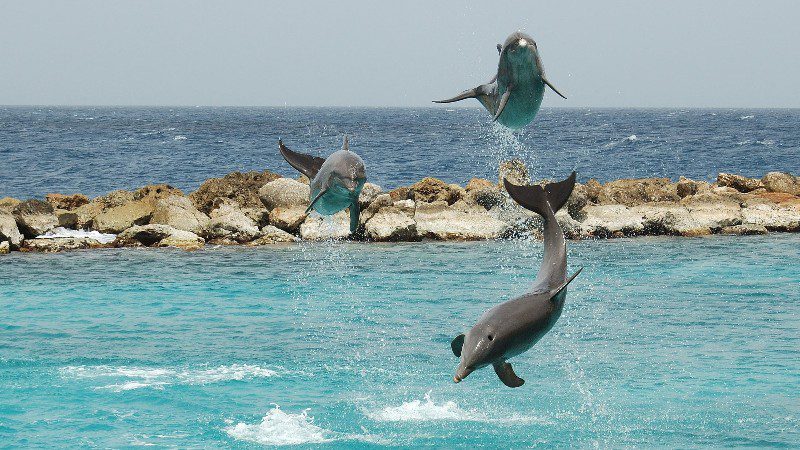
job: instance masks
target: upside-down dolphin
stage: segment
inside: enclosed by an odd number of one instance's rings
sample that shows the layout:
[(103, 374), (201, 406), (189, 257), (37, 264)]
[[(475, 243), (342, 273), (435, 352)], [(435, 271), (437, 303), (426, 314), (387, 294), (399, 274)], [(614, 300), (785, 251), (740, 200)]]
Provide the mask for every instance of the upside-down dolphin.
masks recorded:
[(435, 101), (437, 103), (448, 103), (476, 97), (493, 116), (493, 121), (497, 121), (509, 128), (516, 129), (524, 127), (534, 119), (540, 107), (546, 85), (560, 96), (566, 99), (546, 78), (536, 43), (531, 37), (521, 32), (515, 32), (510, 35), (502, 46), (498, 43), (499, 61), (496, 75), (487, 83), (466, 91), (450, 99)]
[(509, 387), (520, 387), (525, 381), (517, 376), (507, 360), (528, 350), (552, 328), (561, 314), (566, 296), (566, 286), (581, 272), (581, 268), (567, 279), (566, 274), (566, 244), (563, 233), (554, 215), (566, 202), (575, 184), (575, 171), (566, 180), (541, 186), (517, 186), (504, 179), (506, 189), (513, 199), (522, 206), (541, 215), (544, 220), (544, 254), (540, 269), (531, 290), (527, 293), (495, 306), (485, 312), (469, 331), (456, 337), (451, 344), (452, 352), (461, 359), (453, 379), (457, 384), (473, 371), (491, 364), (501, 381)]
[(342, 149), (333, 153), (326, 159), (292, 151), (279, 140), (279, 146), (281, 154), (289, 164), (310, 179), (310, 203), (305, 213), (313, 209), (321, 214), (332, 215), (349, 207), (350, 213), (350, 234), (354, 233), (359, 225), (359, 196), (366, 181), (365, 165), (361, 157), (349, 149), (348, 139), (345, 135)]

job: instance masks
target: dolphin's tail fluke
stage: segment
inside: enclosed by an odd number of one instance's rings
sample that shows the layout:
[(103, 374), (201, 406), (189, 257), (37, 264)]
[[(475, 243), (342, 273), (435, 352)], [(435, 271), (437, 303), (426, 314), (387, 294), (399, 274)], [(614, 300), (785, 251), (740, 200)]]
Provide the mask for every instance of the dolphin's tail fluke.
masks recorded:
[(562, 181), (548, 184), (544, 186), (536, 185), (521, 186), (512, 184), (508, 180), (504, 179), (504, 184), (507, 191), (513, 200), (525, 208), (545, 217), (549, 217), (548, 209), (551, 209), (553, 214), (563, 207), (571, 194), (575, 184), (576, 174), (573, 170), (571, 175), (566, 179)]

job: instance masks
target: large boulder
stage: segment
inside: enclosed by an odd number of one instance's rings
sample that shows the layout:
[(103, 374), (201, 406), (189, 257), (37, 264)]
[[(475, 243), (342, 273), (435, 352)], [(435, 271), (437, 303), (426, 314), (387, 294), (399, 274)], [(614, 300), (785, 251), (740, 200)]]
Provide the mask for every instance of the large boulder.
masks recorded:
[(89, 203), (88, 197), (82, 194), (77, 194), (67, 195), (55, 193), (46, 194), (46, 201), (55, 209), (72, 210)]
[(321, 216), (314, 214), (307, 217), (300, 227), (300, 235), (305, 240), (316, 241), (338, 239), (342, 239), (350, 236), (350, 219), (348, 210), (343, 210), (331, 216)]
[(763, 235), (768, 234), (768, 230), (764, 226), (760, 225), (750, 224), (740, 224), (742, 225), (737, 225), (725, 227), (720, 231), (720, 234), (731, 235)]
[(104, 247), (105, 245), (94, 239), (86, 237), (61, 237), (57, 238), (44, 238), (26, 239), (23, 243), (19, 251), (28, 252), (40, 252), (51, 253), (72, 250), (95, 248)]
[(748, 202), (746, 207), (741, 210), (743, 224), (762, 226), (771, 231), (800, 231), (800, 207), (789, 204), (790, 205), (765, 202), (758, 203), (752, 202)]
[(269, 171), (259, 172), (254, 171), (245, 173), (237, 172), (230, 173), (221, 178), (212, 178), (207, 180), (195, 191), (189, 197), (197, 209), (207, 214), (220, 205), (224, 199), (234, 200), (242, 208), (257, 208), (262, 206), (259, 196), (259, 189), (268, 183), (281, 177)]
[(494, 184), (487, 180), (478, 178), (472, 178), (468, 183), (465, 189), (466, 193), (463, 199), (468, 203), (478, 204), (488, 210), (504, 202), (504, 197), (498, 185)]
[(739, 204), (734, 201), (726, 201), (721, 199), (716, 202), (698, 201), (679, 204), (655, 205), (642, 205), (631, 209), (644, 218), (646, 234), (662, 234), (686, 236), (700, 236), (716, 233), (726, 227), (742, 224), (742, 213)]
[(198, 249), (204, 246), (204, 239), (191, 232), (183, 230), (179, 230), (168, 225), (160, 224), (149, 224), (141, 226), (133, 226), (119, 234), (112, 245), (119, 247), (141, 246), (150, 247), (175, 247), (187, 250), (193, 250)]
[(261, 201), (266, 208), (271, 210), (277, 207), (285, 207), (300, 206), (307, 207), (309, 203), (310, 190), (309, 186), (289, 178), (279, 178), (263, 185), (258, 192)]
[(414, 220), (417, 225), (418, 236), (441, 240), (473, 240), (494, 239), (502, 236), (508, 231), (508, 225), (504, 222), (493, 217), (482, 207), (477, 205), (471, 205), (461, 200), (453, 205), (449, 205), (444, 200), (430, 203), (417, 203), (414, 214)]
[(0, 210), (0, 242), (9, 242), (10, 249), (18, 249), (24, 238), (23, 234), (19, 231), (16, 221), (10, 213)]
[[(392, 200), (392, 196), (387, 193), (378, 195), (368, 206), (360, 211), (360, 224), (364, 224), (376, 213), (383, 207), (391, 206), (391, 205), (396, 202)], [(411, 201), (412, 206), (414, 201)]]
[(392, 201), (396, 201), (405, 200), (409, 198), (410, 187), (405, 186), (399, 187), (392, 190), (387, 193), (391, 197)]
[(269, 223), (282, 230), (292, 233), (296, 233), (307, 216), (305, 207), (301, 206), (292, 206), (288, 207), (276, 207), (269, 212)]
[(460, 191), (456, 189), (439, 179), (430, 177), (427, 177), (422, 180), (410, 186), (407, 198), (413, 200), (418, 203), (421, 202), (430, 202), (444, 201), (451, 205), (460, 199)]
[(704, 181), (697, 181), (681, 176), (676, 184), (676, 192), (679, 197), (683, 198), (694, 195), (706, 190), (710, 187), (709, 183)]
[(584, 212), (586, 216), (585, 220), (581, 223), (581, 227), (589, 234), (596, 237), (618, 237), (642, 234), (645, 228), (643, 218), (641, 214), (630, 209), (624, 205), (614, 204), (612, 205), (590, 205), (584, 208)]
[(248, 243), (249, 246), (259, 246), (280, 243), (284, 243), (295, 242), (299, 240), (297, 237), (271, 225), (267, 225), (261, 229), (261, 235), (256, 239)]
[(222, 204), (216, 209), (211, 212), (211, 219), (206, 228), (205, 235), (209, 242), (225, 244), (245, 243), (254, 240), (259, 236), (260, 232), (256, 222), (245, 214), (233, 202), (227, 202)]
[(8, 197), (4, 197), (0, 199), (0, 211), (4, 211), (10, 213), (11, 213), (16, 206), (22, 202), (16, 198)]
[(788, 173), (776, 172), (769, 172), (762, 178), (761, 182), (766, 189), (771, 192), (780, 192), (790, 194), (796, 196), (800, 196), (800, 177), (795, 177)]
[(51, 205), (41, 200), (27, 200), (16, 205), (13, 210), (13, 215), (22, 234), (27, 238), (35, 238), (58, 226), (58, 219)]
[(11, 250), (10, 245), (8, 241), (0, 241), (0, 255), (8, 254)]
[(409, 241), (418, 240), (416, 223), (413, 218), (413, 209), (410, 215), (408, 210), (392, 205), (378, 210), (365, 224), (365, 233), (367, 238), (376, 241)]
[[(104, 233), (119, 233), (135, 225), (143, 225), (149, 223), (154, 207), (151, 202), (143, 200), (134, 200), (100, 211), (91, 221), (91, 228)], [(80, 218), (80, 207), (78, 213)], [(84, 205), (88, 207), (91, 205)]]
[(175, 195), (172, 195), (155, 201), (150, 223), (169, 225), (177, 229), (182, 230), (189, 231), (195, 234), (201, 234), (210, 221), (209, 217), (197, 209), (189, 198)]
[(596, 179), (592, 178), (585, 183), (585, 191), (588, 201), (592, 203), (599, 204), (600, 202), (600, 197), (603, 195), (604, 191), (603, 185)]
[(372, 183), (365, 183), (359, 196), (359, 204), (361, 208), (364, 208), (370, 204), (376, 197), (382, 193), (382, 189), (379, 185)]
[(737, 190), (737, 191), (745, 193), (764, 187), (764, 186), (761, 180), (745, 177), (740, 175), (725, 173), (719, 173), (717, 179), (717, 185), (723, 187), (729, 187)]
[(62, 227), (72, 229), (78, 229), (78, 215), (76, 212), (62, 209), (55, 209), (54, 212), (58, 219), (59, 226)]
[(636, 206), (644, 203), (657, 202), (667, 202), (678, 201), (680, 198), (677, 193), (676, 185), (667, 178), (646, 178), (644, 179), (624, 179), (612, 181), (605, 184), (602, 190), (598, 195), (598, 203), (606, 205), (619, 204), (630, 206)]
[(585, 218), (583, 211), (583, 209), (588, 203), (587, 189), (582, 183), (576, 183), (573, 190), (564, 207), (563, 208), (572, 218), (579, 221)]

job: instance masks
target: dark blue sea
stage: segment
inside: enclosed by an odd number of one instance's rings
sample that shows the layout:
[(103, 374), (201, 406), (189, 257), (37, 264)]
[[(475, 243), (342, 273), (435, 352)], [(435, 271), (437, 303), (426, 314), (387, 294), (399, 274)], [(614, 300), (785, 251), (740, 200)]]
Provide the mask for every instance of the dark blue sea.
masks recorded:
[[(800, 447), (800, 234), (773, 233), (765, 236), (649, 237), (568, 243), (569, 269), (585, 268), (570, 286), (563, 313), (551, 332), (529, 351), (511, 360), (526, 384), (518, 389), (506, 388), (489, 368), (479, 370), (457, 385), (451, 380), (458, 362), (450, 350), (450, 339), (469, 328), (486, 309), (528, 289), (543, 257), (540, 241), (377, 243), (333, 241), (257, 247), (211, 247), (192, 252), (170, 249), (108, 249), (50, 254), (13, 253), (0, 256), (0, 448), (256, 448), (286, 446), (293, 448), (505, 448)], [(657, 176), (713, 179), (720, 170), (758, 176), (773, 169), (800, 172), (798, 110), (546, 110), (520, 135), (491, 126), (485, 112), (476, 109), (2, 108), (0, 112), (0, 196), (40, 197), (49, 192), (98, 194), (165, 181), (190, 192), (205, 179), (237, 170), (271, 170), (295, 176), (276, 152), (278, 136), (295, 149), (324, 155), (340, 146), (344, 133), (367, 163), (370, 179), (389, 189), (431, 175), (457, 183), (478, 175), (495, 179), (497, 161), (516, 155), (526, 160), (536, 177), (559, 177), (576, 168), (582, 179)]]
[(718, 172), (730, 172), (759, 177), (772, 170), (800, 172), (800, 110), (730, 109), (710, 110), (686, 109), (543, 109), (532, 124), (515, 135), (498, 126), (492, 126), (486, 111), (476, 108), (226, 108), (0, 107), (0, 196), (39, 197), (51, 192), (71, 193), (80, 192), (94, 197), (116, 189), (130, 189), (161, 181), (191, 192), (206, 178), (221, 176), (232, 171), (270, 170), (287, 175), (296, 176), (278, 154), (277, 141), (279, 137), (292, 149), (324, 156), (340, 148), (343, 135), (350, 135), (351, 148), (365, 158), (369, 179), (388, 189), (409, 184), (429, 175), (461, 184), (476, 176), (495, 179), (498, 160), (519, 156), (529, 165), (534, 178), (561, 178), (571, 170), (578, 170), (579, 180), (660, 176), (676, 179), (681, 175), (700, 180), (714, 180)]

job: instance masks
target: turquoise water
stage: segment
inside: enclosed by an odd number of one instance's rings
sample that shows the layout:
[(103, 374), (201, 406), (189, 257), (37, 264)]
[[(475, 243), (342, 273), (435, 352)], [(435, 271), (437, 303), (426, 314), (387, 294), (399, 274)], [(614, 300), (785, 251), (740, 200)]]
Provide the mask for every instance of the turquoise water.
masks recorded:
[(258, 248), (220, 248), (188, 253), (169, 250), (109, 250), (48, 255), (14, 253), (0, 258), (0, 441), (5, 446), (64, 447), (117, 447), (153, 444), (164, 447), (250, 447), (291, 444), (319, 447), (369, 447), (382, 445), (455, 447), (600, 446), (605, 447), (800, 446), (800, 235), (775, 234), (761, 237), (649, 238), (569, 243), (569, 266), (586, 268), (570, 288), (564, 312), (554, 329), (535, 348), (512, 361), (526, 385), (512, 390), (502, 385), (491, 370), (480, 370), (458, 385), (450, 381), (457, 362), (448, 341), (472, 324), (484, 309), (524, 290), (533, 279), (542, 255), (540, 241), (396, 244), (324, 243)]

